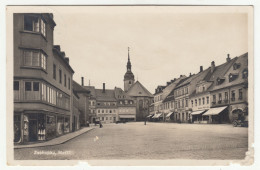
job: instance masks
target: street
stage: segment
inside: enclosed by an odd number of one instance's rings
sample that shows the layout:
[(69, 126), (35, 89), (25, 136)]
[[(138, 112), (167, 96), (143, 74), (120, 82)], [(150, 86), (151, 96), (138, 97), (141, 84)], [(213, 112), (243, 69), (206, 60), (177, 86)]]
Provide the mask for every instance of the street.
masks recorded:
[(197, 159), (201, 160), (206, 159), (217, 159), (221, 160), (228, 159), (244, 159), (248, 144), (248, 128), (234, 127), (230, 124), (218, 124), (214, 125), (206, 124), (187, 124), (165, 123), (157, 123), (147, 122), (146, 127), (143, 122), (132, 122), (134, 123), (118, 124), (104, 124), (103, 128), (96, 127), (96, 128), (89, 132), (83, 134), (63, 144), (52, 146), (34, 148), (16, 149), (14, 151), (14, 159), (21, 160), (62, 160), (66, 159), (71, 160), (110, 159)]

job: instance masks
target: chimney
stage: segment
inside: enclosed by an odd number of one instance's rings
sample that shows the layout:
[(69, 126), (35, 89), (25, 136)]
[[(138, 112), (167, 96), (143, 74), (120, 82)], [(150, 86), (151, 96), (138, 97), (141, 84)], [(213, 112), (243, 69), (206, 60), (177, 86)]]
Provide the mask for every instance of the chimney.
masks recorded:
[(105, 83), (103, 83), (103, 93), (105, 93)]
[(84, 77), (81, 77), (81, 85), (84, 86)]
[(68, 64), (69, 62), (69, 58), (67, 56), (65, 59)]
[(226, 62), (227, 61), (228, 63), (231, 59), (229, 54), (227, 54)]
[(167, 82), (167, 86), (171, 84), (171, 82)]
[(200, 72), (204, 71), (203, 70), (203, 66), (200, 66)]
[(215, 67), (215, 62), (213, 60), (211, 63), (211, 73), (214, 71)]

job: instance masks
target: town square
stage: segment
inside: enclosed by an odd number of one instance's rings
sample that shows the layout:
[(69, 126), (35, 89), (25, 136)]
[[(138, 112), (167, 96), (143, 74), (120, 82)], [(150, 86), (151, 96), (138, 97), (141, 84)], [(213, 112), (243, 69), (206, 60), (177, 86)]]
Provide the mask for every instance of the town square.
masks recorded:
[(226, 8), (226, 13), (217, 13), (217, 7), (188, 7), (144, 6), (109, 6), (67, 7), (58, 6), (52, 8), (51, 12), (17, 12), (12, 14), (13, 54), (13, 105), (10, 124), (12, 131), (9, 135), (13, 145), (12, 151), (14, 160), (160, 160), (179, 159), (198, 160), (244, 160), (252, 149), (250, 143), (253, 132), (248, 130), (253, 127), (252, 120), (252, 91), (253, 85), (249, 80), (252, 69), (252, 55), (248, 43), (248, 20), (247, 9), (241, 8), (241, 12), (237, 12), (235, 8)]

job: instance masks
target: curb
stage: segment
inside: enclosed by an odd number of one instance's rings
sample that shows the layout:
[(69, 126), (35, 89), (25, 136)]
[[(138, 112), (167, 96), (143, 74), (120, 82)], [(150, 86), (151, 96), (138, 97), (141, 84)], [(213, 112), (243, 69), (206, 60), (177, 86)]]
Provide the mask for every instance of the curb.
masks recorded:
[(24, 145), (20, 145), (14, 146), (14, 149), (18, 149), (31, 148), (42, 147), (49, 146), (53, 146), (63, 144), (77, 137), (90, 131), (96, 128), (92, 128), (88, 129), (88, 130), (77, 135), (70, 138), (64, 140), (60, 142), (52, 144), (46, 144), (45, 146), (43, 142), (43, 145), (39, 146), (35, 146), (29, 145), (28, 146)]

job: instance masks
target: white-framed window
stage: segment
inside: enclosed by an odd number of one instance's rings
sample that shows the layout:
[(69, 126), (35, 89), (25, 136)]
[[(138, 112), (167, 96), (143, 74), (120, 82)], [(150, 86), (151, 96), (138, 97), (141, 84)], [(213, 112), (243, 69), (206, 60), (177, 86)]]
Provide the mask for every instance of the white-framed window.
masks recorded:
[(24, 30), (28, 31), (37, 32), (41, 33), (45, 38), (46, 36), (46, 24), (44, 20), (39, 16), (28, 15), (24, 15)]
[(46, 65), (47, 59), (46, 55), (45, 55), (41, 52), (37, 50), (23, 50), (23, 59), (24, 63), (23, 61), (24, 66), (39, 67), (44, 68), (42, 69), (46, 70)]

